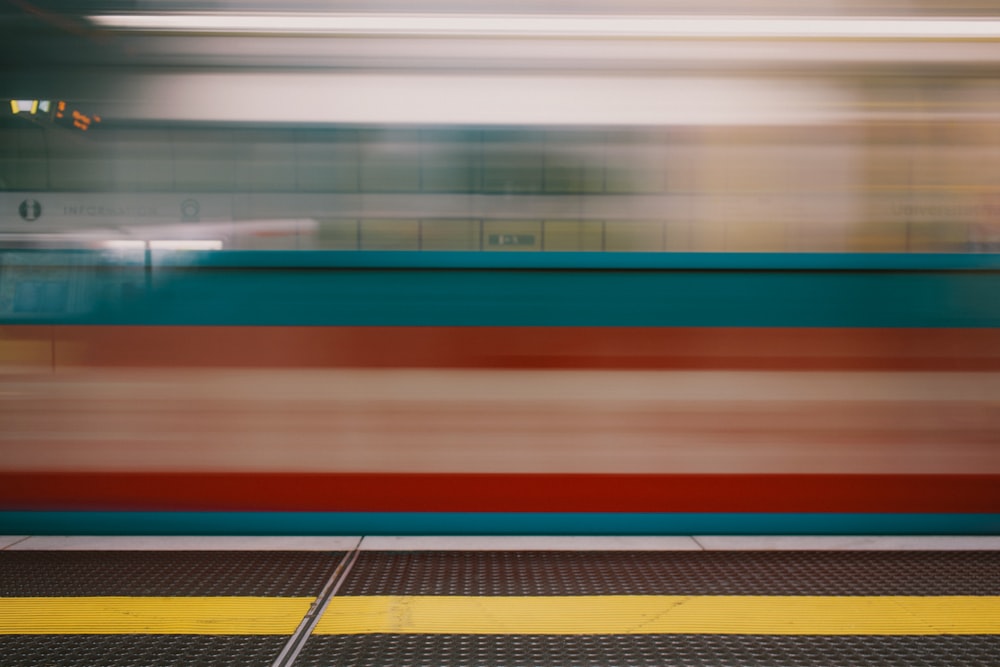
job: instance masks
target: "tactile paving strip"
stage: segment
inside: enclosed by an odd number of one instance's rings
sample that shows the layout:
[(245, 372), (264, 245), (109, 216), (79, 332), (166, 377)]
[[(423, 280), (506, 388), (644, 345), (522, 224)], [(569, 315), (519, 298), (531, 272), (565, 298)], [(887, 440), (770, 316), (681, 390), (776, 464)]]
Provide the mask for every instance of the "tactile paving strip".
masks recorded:
[(262, 667), (271, 665), (288, 639), (286, 636), (214, 636), (198, 637), (170, 635), (164, 636), (132, 635), (0, 635), (0, 665), (23, 667), (187, 667), (195, 665), (218, 667)]
[(307, 552), (185, 551), (150, 552), (138, 551), (0, 551), (0, 597), (83, 596), (252, 596), (297, 597), (317, 595), (342, 559), (344, 552)]
[[(345, 552), (149, 551), (0, 551), (0, 606), (6, 598), (35, 599), (53, 602), (52, 613), (73, 614), (59, 607), (63, 602), (120, 597), (113, 605), (158, 598), (183, 602), (202, 598), (215, 599), (260, 600), (280, 602), (297, 598), (313, 598), (319, 594), (342, 560)], [(166, 665), (261, 666), (273, 664), (302, 616), (291, 616), (282, 624), (290, 627), (277, 633), (247, 634), (164, 633), (151, 629), (149, 634), (131, 634), (112, 627), (57, 634), (0, 634), (0, 664), (4, 667), (64, 666), (151, 667)], [(150, 628), (176, 613), (169, 604), (160, 609), (153, 601), (154, 617), (149, 620)], [(65, 620), (62, 616), (48, 620), (43, 616), (37, 619), (43, 633)], [(210, 619), (209, 629), (223, 627)]]
[(624, 665), (639, 667), (937, 667), (971, 666), (994, 667), (1000, 663), (1000, 636), (848, 636), (837, 636), (657, 635), (622, 636), (594, 635), (571, 637), (538, 636), (424, 635), (366, 635), (339, 637), (312, 637), (295, 662), (296, 667), (377, 667), (387, 665), (406, 665), (412, 667), (534, 666), (601, 667)]
[(900, 552), (363, 552), (337, 595), (561, 596), (589, 595), (1000, 595), (1000, 551), (961, 552), (921, 551)]

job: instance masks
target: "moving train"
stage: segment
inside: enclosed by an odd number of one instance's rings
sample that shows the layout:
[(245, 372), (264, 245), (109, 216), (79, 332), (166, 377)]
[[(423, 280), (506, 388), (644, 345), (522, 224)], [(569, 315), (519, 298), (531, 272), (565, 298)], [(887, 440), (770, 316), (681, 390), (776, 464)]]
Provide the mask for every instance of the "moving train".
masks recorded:
[(1000, 533), (1000, 221), (995, 23), (953, 6), (956, 15), (831, 16), (795, 5), (800, 17), (672, 16), (636, 0), (633, 16), (546, 14), (527, 2), (516, 16), (399, 15), (389, 1), (365, 14), (313, 16), (250, 13), (203, 31), (206, 16), (158, 2), (123, 10), (116, 2), (40, 28), (38, 12), (0, 48), (7, 64), (35, 58), (0, 78), (10, 110), (0, 124), (0, 533), (291, 534), (411, 534)]
[(996, 255), (337, 252), (188, 251), (131, 260), (91, 251), (5, 253), (0, 289), (7, 380), (1, 398), (0, 526), (8, 533), (426, 533), (679, 534), (730, 533), (991, 533), (997, 532), (999, 303)]

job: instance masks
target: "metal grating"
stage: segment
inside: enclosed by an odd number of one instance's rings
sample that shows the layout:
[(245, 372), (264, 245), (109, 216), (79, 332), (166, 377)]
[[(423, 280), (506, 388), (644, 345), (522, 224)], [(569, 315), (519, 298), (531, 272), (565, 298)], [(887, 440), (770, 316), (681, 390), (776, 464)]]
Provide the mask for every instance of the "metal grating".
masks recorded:
[(1000, 595), (1000, 552), (544, 552), (363, 552), (338, 595), (460, 595), (464, 596), (599, 595)]
[(317, 595), (342, 559), (344, 552), (148, 551), (0, 551), (0, 597), (79, 596), (249, 596), (303, 597)]
[(167, 667), (180, 666), (245, 667), (267, 666), (272, 663), (287, 640), (286, 636), (207, 636), (171, 635), (0, 635), (0, 654), (4, 667)]
[(703, 635), (574, 636), (570, 637), (540, 636), (424, 635), (359, 635), (342, 637), (312, 637), (295, 663), (296, 667), (380, 667), (386, 665), (406, 665), (410, 667), (546, 666), (561, 667), (606, 667), (610, 665), (665, 667), (912, 667), (996, 666), (1000, 663), (1000, 636), (789, 636)]

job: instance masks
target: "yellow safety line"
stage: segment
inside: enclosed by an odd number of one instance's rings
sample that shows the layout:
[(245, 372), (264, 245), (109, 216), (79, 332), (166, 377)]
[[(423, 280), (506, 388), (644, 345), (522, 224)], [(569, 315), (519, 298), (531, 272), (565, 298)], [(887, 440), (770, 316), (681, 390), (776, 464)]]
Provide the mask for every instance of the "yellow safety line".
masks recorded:
[(0, 598), (0, 634), (140, 634), (255, 635), (292, 634), (307, 612), (314, 598), (246, 597), (110, 597), (26, 597)]
[[(892, 635), (1000, 634), (1000, 596), (876, 596), (828, 597), (806, 596), (573, 596), (549, 597), (376, 596), (334, 597), (314, 632), (326, 635), (380, 633), (399, 634), (545, 634), (549, 635), (636, 634)], [(314, 598), (234, 597), (0, 597), (0, 634), (227, 634), (248, 635), (291, 634), (306, 614)]]
[(1000, 634), (1000, 596), (953, 596), (931, 597), (901, 596), (856, 597), (776, 596), (603, 596), (533, 597), (381, 596), (333, 597), (313, 634), (331, 635), (380, 633), (403, 634), (540, 634), (549, 635), (642, 634), (881, 635)]

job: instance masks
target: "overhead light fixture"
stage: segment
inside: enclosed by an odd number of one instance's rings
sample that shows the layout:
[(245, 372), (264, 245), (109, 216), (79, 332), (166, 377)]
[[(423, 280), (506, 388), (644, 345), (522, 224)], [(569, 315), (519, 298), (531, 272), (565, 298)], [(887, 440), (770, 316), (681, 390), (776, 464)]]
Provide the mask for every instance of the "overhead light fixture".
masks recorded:
[(107, 249), (124, 251), (129, 250), (144, 250), (146, 246), (145, 242), (141, 240), (113, 239), (111, 240), (106, 240), (101, 242), (101, 246)]
[(152, 240), (148, 242), (150, 250), (221, 250), (224, 243), (220, 240)]
[(127, 31), (235, 34), (365, 35), (543, 37), (615, 38), (764, 39), (801, 39), (820, 38), (913, 40), (918, 39), (1000, 39), (1000, 21), (994, 19), (948, 18), (828, 17), (600, 16), (454, 15), (357, 14), (352, 15), (292, 13), (231, 14), (206, 13), (152, 13), (95, 15), (88, 18), (92, 23), (106, 29)]
[(130, 250), (145, 250), (147, 246), (151, 250), (165, 250), (169, 251), (180, 250), (220, 250), (224, 247), (222, 240), (155, 240), (147, 241), (136, 239), (111, 239), (100, 242), (102, 247), (111, 250), (125, 251)]

